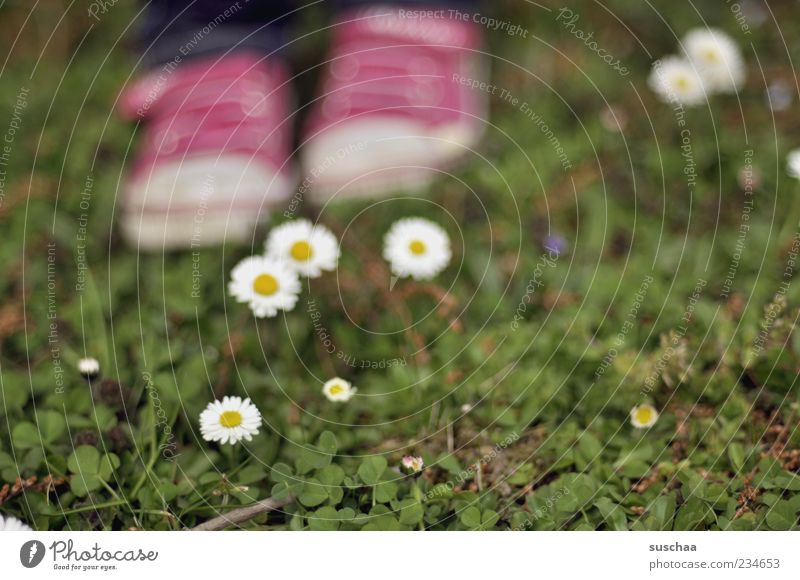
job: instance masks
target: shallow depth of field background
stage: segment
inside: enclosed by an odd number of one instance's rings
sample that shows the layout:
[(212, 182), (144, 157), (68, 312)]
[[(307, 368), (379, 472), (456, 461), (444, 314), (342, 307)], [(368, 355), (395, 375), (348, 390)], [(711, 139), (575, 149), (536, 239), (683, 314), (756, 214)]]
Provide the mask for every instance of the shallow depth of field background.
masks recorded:
[[(0, 513), (18, 517), (36, 529), (183, 529), (268, 496), (290, 500), (281, 510), (239, 524), (247, 529), (796, 529), (800, 507), (800, 435), (798, 431), (798, 300), (800, 185), (785, 173), (784, 154), (800, 144), (800, 102), (792, 63), (800, 57), (798, 2), (717, 2), (502, 2), (485, 13), (521, 27), (525, 34), (487, 33), (495, 92), (485, 141), (473, 157), (420, 195), (385, 203), (353, 202), (300, 210), (340, 235), (343, 255), (337, 272), (312, 281), (292, 313), (260, 321), (225, 295), (228, 272), (239, 259), (261, 248), (234, 247), (143, 256), (121, 243), (115, 227), (116, 199), (136, 130), (112, 111), (117, 92), (134, 71), (133, 3), (120, 1), (94, 20), (87, 15), (88, 2), (5, 3), (0, 8), (0, 230)], [(645, 82), (653, 60), (676, 51), (678, 37), (704, 23), (724, 29), (739, 42), (749, 71), (741, 94), (716, 97), (684, 114), (690, 148), (672, 106), (659, 102)], [(454, 262), (434, 283), (399, 282), (393, 287), (379, 248), (384, 231), (401, 215), (428, 217), (445, 226), (454, 244)], [(209, 401), (227, 394), (251, 397), (266, 421), (254, 441), (223, 449), (200, 438), (198, 416)], [(323, 31), (296, 45), (293, 57), (301, 103), (312, 99), (314, 68), (325, 45)], [(580, 17), (576, 24), (625, 65), (628, 75), (610, 66), (555, 18), (564, 5)], [(360, 389), (348, 404), (334, 405), (321, 394), (321, 382), (338, 374)], [(629, 410), (650, 401), (662, 415), (649, 431), (630, 425)], [(89, 386), (74, 365), (85, 354), (99, 358), (104, 375)], [(405, 454), (422, 455), (427, 467), (418, 479), (406, 477), (399, 464)], [(307, 11), (300, 20), (313, 31), (325, 23), (318, 11)], [(559, 244), (557, 260), (544, 246)]]

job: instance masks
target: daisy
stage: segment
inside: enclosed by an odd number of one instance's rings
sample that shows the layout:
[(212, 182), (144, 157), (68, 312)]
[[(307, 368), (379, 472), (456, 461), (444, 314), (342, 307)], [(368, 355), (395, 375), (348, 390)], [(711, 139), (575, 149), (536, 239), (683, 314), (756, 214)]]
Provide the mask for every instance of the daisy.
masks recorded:
[(416, 456), (404, 456), (402, 459), (402, 465), (408, 470), (413, 473), (421, 472), (424, 466), (424, 462), (422, 457)]
[(696, 67), (703, 79), (705, 85), (709, 90), (727, 93), (736, 93), (743, 83), (746, 75), (745, 64), (737, 44), (730, 36), (718, 29), (706, 28), (697, 28), (688, 32), (684, 38), (682, 44), (684, 53)]
[(343, 379), (337, 377), (329, 380), (323, 384), (322, 393), (331, 401), (336, 402), (348, 402), (357, 391), (357, 388), (352, 386), (351, 383)]
[(209, 404), (200, 416), (201, 433), (206, 441), (217, 441), (223, 444), (227, 443), (234, 444), (243, 439), (251, 441), (253, 435), (258, 434), (260, 424), (262, 419), (259, 411), (251, 402), (249, 398), (243, 400), (239, 397), (233, 397), (225, 396), (221, 402), (217, 400)]
[(18, 519), (12, 516), (4, 516), (0, 513), (0, 531), (32, 531), (32, 528), (27, 525)]
[(789, 152), (786, 159), (787, 165), (787, 173), (792, 177), (796, 179), (800, 179), (800, 148), (793, 150)]
[(238, 302), (247, 303), (257, 317), (274, 317), (279, 310), (291, 311), (296, 304), (301, 287), (297, 274), (285, 264), (271, 258), (256, 256), (252, 256), (244, 259), (231, 270), (231, 280), (228, 288), (231, 295), (235, 297)]
[(272, 230), (265, 244), (267, 255), (272, 258), (283, 261), (298, 274), (309, 277), (319, 277), (323, 271), (333, 271), (337, 266), (340, 253), (337, 239), (329, 229), (321, 225), (314, 225), (308, 220), (300, 219), (285, 223)]
[(82, 358), (78, 361), (77, 366), (79, 371), (81, 375), (88, 377), (92, 377), (97, 375), (100, 370), (100, 366), (98, 360), (94, 358), (88, 357), (86, 358)]
[(638, 429), (649, 428), (655, 424), (659, 415), (656, 409), (651, 404), (643, 404), (634, 407), (630, 412), (631, 422), (634, 427)]
[(422, 218), (405, 218), (394, 223), (384, 238), (384, 247), (383, 256), (390, 264), (392, 271), (396, 276), (403, 277), (410, 276), (417, 280), (426, 280), (432, 278), (447, 266), (451, 258), (450, 240), (445, 231), (438, 224)]
[(688, 106), (698, 106), (707, 100), (706, 93), (702, 80), (693, 64), (685, 59), (674, 56), (667, 56), (655, 62), (652, 70), (648, 79), (648, 83), (664, 102), (671, 103), (676, 102)]

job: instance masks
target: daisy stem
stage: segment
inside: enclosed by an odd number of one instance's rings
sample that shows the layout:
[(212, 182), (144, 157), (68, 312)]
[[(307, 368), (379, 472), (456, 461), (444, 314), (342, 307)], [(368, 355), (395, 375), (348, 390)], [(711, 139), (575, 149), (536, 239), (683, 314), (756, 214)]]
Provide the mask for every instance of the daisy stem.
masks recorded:
[[(414, 479), (412, 486), (412, 491), (414, 497), (418, 502), (422, 507), (422, 495), (420, 490), (416, 479)], [(420, 531), (425, 531), (424, 520), (424, 509), (423, 511), (423, 515), (421, 515), (418, 523), (418, 527)]]
[(225, 455), (227, 460), (228, 466), (227, 472), (230, 472), (236, 465), (236, 445), (234, 444), (232, 445), (227, 445), (224, 447), (225, 451)]
[[(206, 497), (200, 497), (202, 498), (196, 501), (182, 509), (178, 515), (178, 519), (182, 519), (185, 515), (195, 511), (199, 507), (205, 508), (209, 508), (208, 501)], [(238, 473), (241, 469), (247, 465), (247, 462), (243, 462), (234, 469), (228, 471), (225, 475), (229, 478)]]

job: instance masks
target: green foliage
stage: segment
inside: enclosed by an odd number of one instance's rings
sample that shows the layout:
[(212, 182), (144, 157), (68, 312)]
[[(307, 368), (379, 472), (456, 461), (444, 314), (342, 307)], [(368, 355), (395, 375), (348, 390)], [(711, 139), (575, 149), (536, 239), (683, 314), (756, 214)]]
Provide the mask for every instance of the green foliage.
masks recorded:
[[(762, 89), (751, 81), (738, 97), (716, 96), (711, 108), (687, 110), (698, 182), (688, 192), (674, 111), (645, 88), (652, 58), (621, 44), (631, 75), (624, 83), (560, 26), (502, 6), (557, 51), (517, 38), (492, 36), (494, 83), (536, 106), (574, 165), (565, 172), (545, 135), (508, 102), (492, 96), (492, 124), (478, 158), (417, 196), (384, 202), (357, 201), (327, 205), (320, 219), (343, 239), (339, 272), (309, 281), (295, 310), (275, 319), (257, 320), (225, 294), (229, 268), (253, 249), (230, 247), (142, 256), (118, 242), (114, 221), (116, 193), (134, 128), (107, 112), (132, 67), (129, 53), (108, 49), (96, 28), (70, 61), (22, 54), (4, 72), (3, 103), (12, 103), (19, 86), (32, 86), (23, 127), (18, 133), (0, 201), (0, 260), (5, 266), (0, 286), (0, 487), (25, 481), (25, 491), (0, 497), (0, 509), (42, 530), (129, 529), (179, 530), (269, 497), (286, 505), (241, 524), (248, 529), (331, 530), (797, 530), (800, 513), (798, 397), (800, 287), (794, 279), (792, 238), (798, 189), (779, 172), (774, 143), (797, 145), (789, 117), (778, 117), (778, 135)], [(448, 227), (455, 255), (451, 267), (430, 284), (391, 280), (380, 253), (382, 235), (399, 216), (426, 216)], [(227, 395), (250, 396), (266, 420), (255, 438), (230, 448), (208, 443), (200, 436), (198, 415), (210, 400)], [(587, 1), (574, 6), (602, 43), (616, 44), (618, 23)], [(747, 196), (737, 179), (749, 148), (759, 177), (744, 245), (738, 244)], [(320, 381), (338, 375), (358, 385), (358, 395), (346, 404), (332, 404), (320, 394)], [(771, 73), (793, 79), (792, 70), (779, 71), (782, 48), (761, 29), (752, 34)], [(613, 0), (634, 30), (656, 30), (646, 5)], [(108, 38), (124, 34), (134, 8), (118, 5), (103, 18)], [(628, 420), (632, 406), (652, 403), (661, 414), (653, 427), (637, 431)], [(74, 370), (77, 360), (87, 354), (100, 359), (103, 374), (89, 383)], [(673, 30), (684, 31), (701, 21), (688, 9), (664, 14)], [(564, 236), (567, 247), (552, 265), (543, 258), (547, 234)], [(673, 50), (675, 37), (665, 31), (647, 39), (653, 56)], [(427, 469), (412, 476), (400, 467), (403, 454), (422, 455)], [(628, 120), (623, 133), (608, 130), (608, 103)], [(796, 21), (794, 6), (772, 7), (778, 21)], [(87, 24), (68, 15), (62, 29), (83, 33)], [(90, 208), (80, 205), (88, 175), (93, 181)], [(736, 32), (712, 5), (708, 20)], [(314, 298), (321, 326), (314, 328), (306, 299)], [(54, 319), (46, 293), (55, 270)], [(783, 30), (791, 46), (800, 42), (800, 28)], [(322, 326), (336, 347), (332, 354), (319, 339)], [(78, 236), (85, 214), (85, 248)], [(76, 125), (81, 135), (65, 141)]]
[(67, 467), (73, 475), (70, 480), (70, 489), (76, 496), (83, 497), (100, 488), (111, 479), (114, 469), (120, 466), (120, 460), (114, 453), (102, 455), (94, 446), (82, 445), (74, 450), (67, 460)]

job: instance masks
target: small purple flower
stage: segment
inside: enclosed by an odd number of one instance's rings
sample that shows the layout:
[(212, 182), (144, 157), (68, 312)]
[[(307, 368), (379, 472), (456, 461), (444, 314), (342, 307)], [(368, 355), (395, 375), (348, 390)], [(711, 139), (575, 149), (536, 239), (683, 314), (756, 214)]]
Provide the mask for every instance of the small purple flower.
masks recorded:
[(764, 98), (767, 105), (776, 111), (783, 111), (788, 109), (791, 105), (793, 98), (793, 86), (783, 80), (780, 79), (770, 83), (765, 92)]
[(567, 251), (568, 246), (568, 242), (563, 236), (557, 235), (549, 235), (545, 238), (544, 243), (544, 248), (559, 255)]

